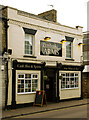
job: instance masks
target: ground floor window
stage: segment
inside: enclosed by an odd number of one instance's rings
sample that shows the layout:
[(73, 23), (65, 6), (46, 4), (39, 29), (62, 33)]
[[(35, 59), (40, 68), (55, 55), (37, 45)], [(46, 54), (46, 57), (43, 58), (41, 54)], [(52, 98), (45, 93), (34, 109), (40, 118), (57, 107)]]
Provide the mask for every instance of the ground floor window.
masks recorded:
[(17, 92), (20, 93), (31, 93), (36, 92), (36, 91), (38, 88), (38, 74), (18, 74), (17, 87)]
[(77, 73), (61, 73), (61, 74), (63, 78), (61, 81), (61, 89), (67, 89), (74, 88), (78, 88), (79, 86), (79, 74)]

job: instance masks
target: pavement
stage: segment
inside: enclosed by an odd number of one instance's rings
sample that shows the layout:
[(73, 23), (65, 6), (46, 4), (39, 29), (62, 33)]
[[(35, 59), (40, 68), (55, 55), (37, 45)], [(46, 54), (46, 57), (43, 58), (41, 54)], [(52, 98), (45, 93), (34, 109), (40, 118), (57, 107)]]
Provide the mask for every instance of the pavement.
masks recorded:
[(44, 104), (42, 107), (35, 105), (37, 106), (31, 106), (20, 108), (6, 110), (2, 110), (2, 119), (6, 119), (19, 116), (28, 115), (37, 113), (49, 111), (53, 110), (62, 109), (70, 107), (81, 106), (82, 105), (89, 104), (89, 99), (83, 99), (79, 100), (73, 100), (65, 101), (61, 101), (58, 103), (47, 103), (47, 105)]

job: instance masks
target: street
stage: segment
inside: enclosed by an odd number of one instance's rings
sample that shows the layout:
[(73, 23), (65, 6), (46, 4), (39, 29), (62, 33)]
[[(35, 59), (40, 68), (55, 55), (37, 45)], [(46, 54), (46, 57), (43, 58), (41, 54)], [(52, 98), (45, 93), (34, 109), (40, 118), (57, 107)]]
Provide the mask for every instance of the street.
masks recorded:
[(44, 112), (33, 114), (26, 115), (17, 117), (14, 118), (21, 118), (19, 119), (24, 118), (24, 119), (27, 118), (87, 118), (87, 105), (80, 105), (82, 106), (78, 106), (66, 108), (57, 110), (55, 110)]

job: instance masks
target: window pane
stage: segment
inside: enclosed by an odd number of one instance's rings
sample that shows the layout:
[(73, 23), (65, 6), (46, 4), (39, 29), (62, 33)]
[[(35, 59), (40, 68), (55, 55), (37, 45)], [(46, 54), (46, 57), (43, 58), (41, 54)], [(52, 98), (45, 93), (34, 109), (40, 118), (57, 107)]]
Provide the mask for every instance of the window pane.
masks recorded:
[(37, 88), (37, 85), (38, 79), (33, 80), (35, 79), (33, 79), (32, 82), (32, 92), (35, 92)]
[(38, 78), (38, 76), (39, 75), (35, 74), (34, 73), (33, 78)]
[[(24, 92), (24, 80), (20, 79), (18, 81), (18, 93), (20, 93)], [(20, 75), (19, 74), (19, 76), (20, 76)]]
[(68, 50), (71, 50), (71, 46), (67, 45), (69, 46), (66, 46), (67, 51)]
[(73, 88), (74, 86), (74, 78), (70, 78), (70, 88)]
[(32, 54), (33, 52), (33, 35), (27, 34), (25, 34), (25, 43), (24, 47), (25, 45), (25, 51), (24, 49), (25, 54)]
[(24, 78), (24, 75), (18, 75), (18, 78)]
[(70, 76), (74, 76), (74, 73), (70, 73)]
[(67, 58), (71, 58), (71, 42), (66, 42), (66, 56)]
[[(63, 78), (61, 82), (61, 88), (66, 88), (66, 89), (70, 88), (74, 88), (78, 87), (78, 83), (79, 79), (78, 75), (80, 74), (76, 73), (62, 73), (61, 76), (62, 74)], [(63, 76), (64, 75), (66, 76)]]
[(67, 51), (69, 52), (66, 52), (66, 56), (71, 56), (71, 51)]
[(31, 38), (29, 41), (29, 45), (32, 46), (33, 44), (33, 42)]
[(71, 47), (71, 42), (66, 41), (66, 46)]
[(32, 51), (28, 52), (31, 54), (32, 54)]
[(69, 73), (66, 73), (66, 76), (69, 76)]
[(25, 34), (25, 39), (29, 40), (27, 39), (29, 39), (29, 34)]
[(32, 82), (32, 84), (37, 84), (38, 79), (33, 79)]
[(20, 89), (20, 93), (21, 91), (23, 94), (24, 90), (25, 89)]
[(66, 57), (71, 58), (71, 51), (67, 51), (66, 49)]
[(66, 84), (69, 85), (70, 85), (70, 83), (69, 78), (66, 78)]
[(78, 76), (78, 73), (75, 73), (75, 76)]
[(75, 78), (75, 87), (78, 87), (78, 78)]
[(71, 49), (66, 49), (66, 53), (68, 54), (69, 53), (70, 54), (71, 53)]
[(29, 49), (29, 51), (32, 51), (32, 46), (30, 44)]
[(31, 78), (31, 74), (25, 74), (25, 78)]
[(71, 58), (71, 54), (66, 54), (67, 59), (68, 58)]
[(71, 86), (66, 84), (66, 88), (71, 88), (69, 87)]
[(29, 41), (25, 41), (25, 45), (29, 45)]
[(64, 78), (63, 77), (62, 82), (65, 82), (66, 78)]
[(25, 49), (28, 50), (29, 50), (29, 45), (25, 45)]
[(61, 88), (65, 88), (65, 78), (63, 78), (61, 82)]
[(31, 80), (25, 80), (25, 92), (31, 92)]
[(29, 50), (26, 49), (25, 52), (25, 54), (29, 54)]
[(61, 88), (65, 88), (65, 82), (62, 82), (61, 84)]
[(65, 73), (60, 74), (63, 76), (65, 76)]
[(72, 83), (71, 88), (74, 88), (74, 84), (73, 85)]

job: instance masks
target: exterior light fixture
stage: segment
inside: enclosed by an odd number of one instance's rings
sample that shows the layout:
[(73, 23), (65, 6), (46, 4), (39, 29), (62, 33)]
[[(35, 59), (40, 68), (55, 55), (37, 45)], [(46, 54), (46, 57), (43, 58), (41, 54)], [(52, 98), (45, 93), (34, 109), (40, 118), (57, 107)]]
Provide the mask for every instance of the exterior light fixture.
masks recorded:
[(63, 40), (60, 41), (60, 43), (66, 42), (67, 41), (63, 39)]
[(82, 43), (78, 43), (79, 47), (81, 45), (85, 45)]
[(8, 49), (8, 54), (11, 55), (12, 53), (12, 49)]
[(3, 54), (2, 59), (6, 61), (10, 60), (9, 55), (13, 54), (12, 53), (12, 49), (8, 49), (7, 53), (6, 50)]
[(50, 37), (46, 37), (45, 36), (44, 41), (50, 40), (52, 38)]

